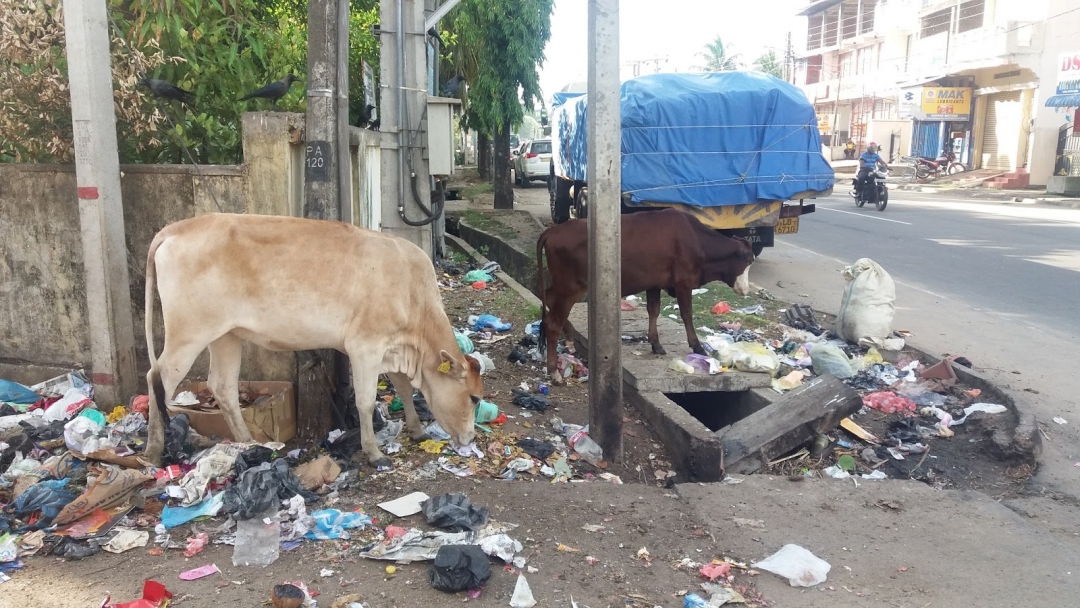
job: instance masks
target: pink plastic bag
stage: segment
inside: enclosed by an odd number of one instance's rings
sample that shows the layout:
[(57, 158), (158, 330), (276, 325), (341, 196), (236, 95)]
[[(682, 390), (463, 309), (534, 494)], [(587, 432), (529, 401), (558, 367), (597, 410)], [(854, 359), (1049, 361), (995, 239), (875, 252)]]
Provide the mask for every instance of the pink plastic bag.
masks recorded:
[(192, 581), (221, 572), (214, 563), (180, 573), (179, 578), (186, 581)]
[(916, 404), (910, 400), (891, 392), (884, 391), (868, 394), (863, 399), (864, 405), (888, 414), (899, 412), (913, 413), (916, 409)]
[(205, 533), (200, 533), (195, 536), (186, 539), (185, 557), (189, 558), (201, 552), (208, 542), (208, 535)]

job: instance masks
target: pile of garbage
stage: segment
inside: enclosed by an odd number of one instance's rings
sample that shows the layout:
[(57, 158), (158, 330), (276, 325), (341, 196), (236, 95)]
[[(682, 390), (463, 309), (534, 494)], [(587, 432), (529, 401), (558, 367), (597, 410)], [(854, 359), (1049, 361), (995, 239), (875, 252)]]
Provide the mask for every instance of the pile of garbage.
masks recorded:
[[(692, 354), (670, 361), (669, 370), (691, 374), (720, 374), (733, 370), (771, 375), (771, 387), (779, 394), (796, 389), (813, 377), (827, 374), (839, 379), (860, 393), (865, 407), (852, 418), (864, 418), (873, 409), (885, 416), (875, 421), (883, 430), (875, 435), (848, 417), (841, 425), (845, 433), (819, 437), (812, 454), (817, 457), (830, 448), (835, 463), (821, 472), (835, 478), (846, 478), (859, 471), (866, 479), (884, 479), (882, 465), (890, 459), (899, 460), (926, 453), (930, 438), (948, 438), (973, 414), (993, 415), (1005, 412), (1006, 406), (980, 401), (980, 390), (960, 387), (952, 364), (972, 365), (966, 358), (960, 357), (926, 365), (914, 354), (904, 351), (904, 335), (892, 331), (895, 291), (893, 281), (886, 271), (871, 260), (863, 259), (844, 269), (847, 284), (835, 326), (827, 329), (820, 324), (813, 309), (807, 304), (794, 304), (783, 311), (785, 321), (762, 329), (746, 330), (739, 321), (720, 322), (715, 328), (699, 327), (707, 355)], [(712, 307), (715, 314), (764, 315), (764, 306), (758, 305), (735, 310), (723, 300)], [(774, 462), (800, 461), (812, 452), (805, 450)]]

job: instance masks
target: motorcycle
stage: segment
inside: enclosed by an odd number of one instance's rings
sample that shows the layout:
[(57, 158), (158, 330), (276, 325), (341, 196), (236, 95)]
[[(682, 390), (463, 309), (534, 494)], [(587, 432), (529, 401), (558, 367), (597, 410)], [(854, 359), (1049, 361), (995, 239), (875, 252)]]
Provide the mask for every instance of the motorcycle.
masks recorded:
[(912, 157), (911, 159), (915, 165), (915, 177), (920, 180), (931, 178), (935, 179), (944, 175), (953, 175), (965, 171), (966, 167), (963, 164), (956, 161), (956, 154), (950, 149), (946, 149), (936, 159), (932, 159), (925, 157)]
[(886, 182), (889, 173), (888, 169), (876, 168), (869, 175), (866, 183), (860, 191), (859, 186), (859, 181), (857, 177), (851, 181), (855, 190), (852, 195), (855, 199), (856, 206), (861, 208), (868, 203), (873, 203), (878, 211), (883, 211), (886, 207), (888, 203), (888, 189)]

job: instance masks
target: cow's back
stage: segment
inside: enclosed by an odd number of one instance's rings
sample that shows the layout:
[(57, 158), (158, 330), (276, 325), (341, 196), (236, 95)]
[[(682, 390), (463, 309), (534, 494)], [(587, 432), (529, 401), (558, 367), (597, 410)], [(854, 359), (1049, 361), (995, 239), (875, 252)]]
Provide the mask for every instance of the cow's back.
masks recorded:
[(347, 335), (381, 340), (422, 326), (421, 320), (442, 307), (433, 268), (423, 251), (405, 240), (341, 223), (274, 216), (208, 214), (166, 226), (155, 240), (158, 289), (167, 331), (231, 332), (269, 348), (291, 351), (310, 348), (340, 348)]

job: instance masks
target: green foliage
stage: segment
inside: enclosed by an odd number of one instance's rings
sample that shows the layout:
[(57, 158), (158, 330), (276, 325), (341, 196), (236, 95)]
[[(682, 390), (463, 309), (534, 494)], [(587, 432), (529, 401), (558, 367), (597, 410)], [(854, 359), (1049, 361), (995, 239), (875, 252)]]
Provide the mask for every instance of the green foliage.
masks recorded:
[(769, 50), (768, 52), (759, 56), (754, 62), (754, 70), (765, 73), (778, 78), (783, 78), (783, 67), (774, 50)]
[[(541, 100), (538, 71), (544, 60), (544, 48), (550, 36), (550, 21), (554, 0), (462, 0), (453, 23), (459, 71), (469, 82), (468, 106), (465, 120), (466, 126), (493, 137), (504, 124), (515, 128), (522, 123), (525, 111), (531, 111), (536, 100)], [(468, 71), (476, 71), (471, 79)]]
[(725, 45), (719, 35), (713, 41), (705, 46), (703, 52), (698, 54), (705, 60), (705, 64), (699, 69), (710, 72), (721, 71), (735, 70), (740, 68), (740, 56), (737, 54), (732, 54), (730, 45)]
[[(276, 14), (264, 12), (256, 0), (110, 0), (110, 9), (126, 40), (137, 49), (151, 42), (160, 47), (166, 56), (181, 58), (180, 62), (164, 64), (151, 72), (152, 77), (166, 80), (192, 92), (196, 100), (192, 109), (181, 109), (179, 105), (168, 106), (159, 100), (147, 99), (146, 112), (163, 109), (175, 124), (168, 136), (153, 135), (160, 143), (156, 146), (147, 146), (139, 139), (149, 136), (130, 133), (120, 124), (121, 158), (128, 162), (190, 162), (181, 153), (177, 140), (182, 140), (199, 163), (219, 164), (239, 162), (241, 146), (240, 113), (260, 109), (269, 104), (260, 100), (238, 101), (241, 96), (291, 72), (302, 77), (306, 66), (306, 25), (282, 9)], [(302, 111), (304, 105), (303, 86), (295, 86), (279, 104), (281, 110)]]

